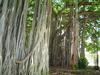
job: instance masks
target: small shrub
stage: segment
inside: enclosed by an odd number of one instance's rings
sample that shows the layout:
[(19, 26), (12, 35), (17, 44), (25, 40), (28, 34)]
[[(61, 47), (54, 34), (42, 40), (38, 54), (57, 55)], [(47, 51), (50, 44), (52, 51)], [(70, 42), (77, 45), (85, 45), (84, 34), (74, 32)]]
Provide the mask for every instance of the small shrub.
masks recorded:
[(88, 62), (86, 58), (81, 56), (78, 61), (78, 65), (77, 68), (80, 69), (86, 69), (88, 65)]

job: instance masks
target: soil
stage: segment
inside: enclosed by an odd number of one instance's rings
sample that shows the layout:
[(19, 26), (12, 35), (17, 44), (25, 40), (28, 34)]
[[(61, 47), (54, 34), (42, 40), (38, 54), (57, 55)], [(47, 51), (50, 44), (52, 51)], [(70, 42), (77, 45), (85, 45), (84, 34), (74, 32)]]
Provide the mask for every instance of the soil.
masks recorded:
[(100, 70), (68, 70), (65, 68), (55, 67), (51, 67), (50, 70), (50, 75), (100, 75)]

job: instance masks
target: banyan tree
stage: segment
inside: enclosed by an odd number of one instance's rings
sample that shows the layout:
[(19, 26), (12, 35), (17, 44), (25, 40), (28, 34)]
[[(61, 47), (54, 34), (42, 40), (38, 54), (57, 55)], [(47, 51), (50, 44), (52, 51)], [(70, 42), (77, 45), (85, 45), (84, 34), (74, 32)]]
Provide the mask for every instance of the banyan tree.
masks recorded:
[[(49, 73), (49, 67), (51, 73), (52, 66), (55, 67), (66, 68), (66, 70), (77, 68), (80, 56), (85, 58), (85, 50), (89, 51), (96, 52), (97, 58), (96, 63), (98, 67), (98, 61), (99, 56), (98, 51), (100, 49), (99, 44), (99, 37), (98, 39), (100, 32), (100, 22), (99, 13), (100, 6), (97, 5), (100, 1), (94, 0), (0, 0), (0, 75), (48, 75)], [(90, 38), (91, 39), (91, 43), (89, 43), (85, 42)], [(91, 14), (94, 13), (96, 14)]]
[(99, 48), (99, 44), (98, 44), (97, 40), (99, 40), (100, 34), (99, 28), (100, 24), (100, 11), (99, 9), (100, 5), (100, 1), (98, 0), (65, 0), (61, 0), (55, 1), (57, 0), (52, 0), (53, 2), (52, 18), (51, 31), (49, 50), (50, 62), (50, 66), (54, 66), (59, 67), (57, 66), (68, 68), (66, 69), (74, 68), (71, 66), (74, 66), (75, 67), (78, 63), (79, 58), (81, 57), (85, 58), (85, 53), (86, 51), (91, 52), (95, 52), (97, 58), (95, 58), (96, 62), (97, 65), (98, 63), (98, 56), (99, 56), (98, 52)]
[[(59, 2), (57, 3), (55, 0), (54, 6), (52, 17), (51, 32), (49, 50), (50, 52), (49, 51), (50, 55), (50, 66), (55, 66), (66, 67), (66, 69), (70, 69), (74, 68), (72, 66), (76, 65), (78, 62), (78, 58), (79, 42), (79, 26), (78, 19), (79, 21), (78, 16), (78, 1), (76, 0), (72, 0), (67, 2), (65, 1), (66, 2), (59, 0), (61, 1), (57, 1)], [(58, 5), (58, 7), (56, 7), (57, 5), (58, 4)], [(61, 3), (61, 7), (60, 5)]]
[(29, 39), (28, 48), (25, 47), (26, 39), (26, 22), (28, 6), (28, 0), (0, 0), (0, 75), (48, 75), (49, 70), (48, 59), (49, 59), (48, 52), (49, 39), (50, 33), (51, 15), (51, 0), (34, 0), (35, 5), (34, 10), (33, 18), (32, 23), (32, 29), (30, 33)]

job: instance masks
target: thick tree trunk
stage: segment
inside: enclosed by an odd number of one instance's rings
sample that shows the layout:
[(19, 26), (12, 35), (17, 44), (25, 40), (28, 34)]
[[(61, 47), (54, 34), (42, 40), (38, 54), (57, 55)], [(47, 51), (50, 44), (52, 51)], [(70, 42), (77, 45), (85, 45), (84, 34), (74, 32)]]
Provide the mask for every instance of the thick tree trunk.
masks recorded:
[(4, 25), (1, 23), (3, 23), (3, 19), (1, 19), (2, 12), (3, 2), (4, 1), (0, 1), (0, 75), (1, 75), (2, 62), (2, 40), (4, 28)]
[(55, 40), (57, 33), (56, 32), (57, 24), (58, 20), (57, 22), (57, 14), (56, 16), (53, 12), (52, 14), (52, 18), (51, 23), (52, 21), (51, 28), (50, 36), (49, 43), (49, 64), (50, 66), (54, 66), (56, 64), (54, 64), (56, 60), (55, 59), (56, 55), (55, 54), (55, 49), (57, 48), (56, 39)]
[[(79, 22), (78, 22), (78, 1), (74, 1), (75, 2), (75, 7), (74, 6), (72, 11), (74, 12), (72, 13), (73, 15), (72, 15), (72, 19), (73, 19), (73, 25), (72, 25), (72, 29), (71, 30), (73, 30), (71, 31), (71, 35), (72, 36), (71, 39), (73, 40), (71, 41), (71, 65), (72, 65), (72, 68), (78, 63), (78, 51), (79, 51), (79, 41), (78, 40), (79, 40)], [(75, 8), (75, 9), (74, 9)]]
[(18, 75), (23, 73), (19, 71), (20, 69), (23, 70), (24, 68), (18, 64), (16, 64), (16, 60), (20, 59), (26, 54), (22, 52), (24, 52), (25, 36), (25, 24), (26, 16), (27, 4), (26, 0), (18, 0), (20, 1), (14, 0), (4, 0), (3, 3), (2, 11), (2, 15), (0, 19), (0, 23), (2, 26), (2, 31), (3, 29), (2, 33), (1, 44), (2, 47), (0, 47), (1, 48), (2, 54), (2, 68), (1, 66), (2, 71), (1, 75)]
[(51, 11), (51, 4), (50, 0), (36, 0), (35, 7), (35, 12), (33, 21), (33, 25), (30, 37), (31, 37), (30, 40), (29, 47), (27, 50), (25, 47), (25, 27), (26, 23), (27, 7), (27, 0), (3, 0), (2, 14), (0, 18), (0, 27), (1, 25), (0, 34), (0, 67), (1, 73), (0, 75), (47, 75), (49, 70), (49, 65), (48, 61), (49, 61), (48, 53), (49, 41), (50, 29)]
[(70, 33), (71, 29), (70, 30), (71, 26), (68, 26), (66, 33), (66, 38), (65, 45), (65, 49), (66, 53), (65, 51), (66, 55), (65, 53), (66, 57), (65, 59), (66, 61), (65, 62), (67, 69), (70, 69), (70, 65), (71, 53), (71, 31)]
[(28, 51), (29, 49), (29, 53), (27, 55), (21, 62), (27, 61), (28, 59), (28, 65), (29, 63), (28, 70), (29, 70), (28, 73), (30, 75), (48, 75), (49, 69), (49, 52), (48, 54), (49, 42), (50, 31), (50, 27), (51, 21), (50, 23), (51, 17), (51, 1), (49, 0), (36, 0), (35, 9), (35, 11), (33, 19), (33, 24), (32, 28), (30, 42), (29, 47)]
[[(58, 66), (62, 67), (64, 64), (64, 62), (65, 58), (64, 60), (65, 55), (65, 51), (66, 50), (62, 49), (62, 40), (61, 36), (62, 38), (61, 31), (62, 31), (61, 28), (61, 21), (59, 21), (59, 18), (61, 18), (61, 16), (59, 16), (56, 14), (57, 15), (53, 14), (53, 15), (52, 19), (53, 17), (52, 22), (51, 28), (50, 41), (49, 49), (50, 59), (50, 66)], [(59, 28), (60, 29), (57, 28), (58, 26)]]

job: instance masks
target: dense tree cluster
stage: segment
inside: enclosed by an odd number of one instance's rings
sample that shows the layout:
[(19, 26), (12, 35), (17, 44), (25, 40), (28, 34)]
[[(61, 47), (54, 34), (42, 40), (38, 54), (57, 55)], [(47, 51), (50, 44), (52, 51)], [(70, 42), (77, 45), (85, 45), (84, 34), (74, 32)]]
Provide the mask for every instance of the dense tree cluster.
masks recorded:
[(96, 66), (98, 66), (98, 62), (99, 56), (98, 52), (100, 49), (100, 0), (0, 0), (0, 75), (48, 75), (49, 73), (49, 67), (55, 66), (66, 67), (66, 69), (74, 69), (74, 67), (80, 62), (78, 62), (81, 57), (85, 58), (85, 50), (86, 50), (97, 55), (96, 58)]

